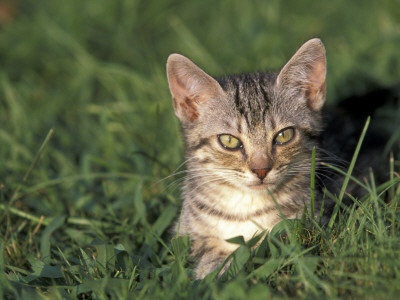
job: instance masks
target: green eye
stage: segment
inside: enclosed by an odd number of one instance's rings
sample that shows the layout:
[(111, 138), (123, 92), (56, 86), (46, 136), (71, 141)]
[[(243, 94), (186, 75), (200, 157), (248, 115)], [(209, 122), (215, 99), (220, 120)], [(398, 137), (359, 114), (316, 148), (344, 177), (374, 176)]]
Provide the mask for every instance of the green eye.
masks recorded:
[(242, 144), (240, 141), (240, 140), (233, 136), (228, 134), (222, 134), (218, 136), (218, 137), (220, 144), (225, 148), (229, 150), (235, 150), (239, 149), (242, 145)]
[(294, 135), (294, 129), (292, 128), (288, 128), (279, 132), (276, 136), (274, 140), (274, 143), (280, 145), (286, 144), (287, 143), (293, 139)]

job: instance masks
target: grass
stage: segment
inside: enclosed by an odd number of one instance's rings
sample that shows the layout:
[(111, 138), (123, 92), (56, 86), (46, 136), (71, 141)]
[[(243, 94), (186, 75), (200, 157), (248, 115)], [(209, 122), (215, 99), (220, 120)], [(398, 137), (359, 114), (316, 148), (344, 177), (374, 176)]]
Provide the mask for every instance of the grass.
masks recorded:
[[(347, 210), (338, 212), (330, 227), (320, 227), (318, 222), (284, 221), (274, 228), (255, 250), (250, 249), (258, 237), (247, 243), (238, 238), (232, 241), (241, 245), (235, 254), (232, 266), (220, 280), (213, 280), (213, 274), (201, 281), (192, 280), (193, 259), (188, 256), (189, 240), (171, 236), (169, 229), (180, 213), (179, 180), (161, 180), (173, 172), (182, 161), (183, 149), (178, 122), (174, 118), (164, 70), (167, 56), (174, 51), (185, 54), (213, 75), (279, 68), (305, 40), (315, 36), (321, 37), (326, 45), (328, 58), (328, 105), (334, 105), (338, 99), (367, 92), (377, 87), (392, 87), (400, 77), (399, 1), (334, 1), (221, 1), (136, 0), (36, 1), (22, 0), (16, 5), (15, 16), (8, 22), (0, 21), (0, 193), (0, 297), (8, 299), (116, 298), (173, 299), (185, 298), (252, 299), (279, 297), (310, 298), (398, 298), (400, 277), (399, 172), (400, 165), (396, 154), (387, 169), (391, 179), (382, 185), (376, 184), (373, 173), (364, 184), (366, 195)], [(394, 143), (400, 127), (399, 119), (392, 118), (388, 125)], [(399, 114), (398, 108), (382, 112), (383, 116)], [(389, 199), (382, 193), (387, 190)]]

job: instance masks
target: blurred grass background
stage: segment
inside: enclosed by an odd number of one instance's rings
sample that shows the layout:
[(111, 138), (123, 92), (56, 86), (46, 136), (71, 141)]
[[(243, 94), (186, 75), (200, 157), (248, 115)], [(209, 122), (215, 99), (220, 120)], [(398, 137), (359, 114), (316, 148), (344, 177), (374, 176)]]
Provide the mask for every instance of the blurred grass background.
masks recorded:
[[(180, 201), (178, 184), (156, 183), (171, 173), (182, 162), (183, 150), (178, 122), (174, 118), (165, 73), (165, 63), (169, 54), (175, 52), (186, 55), (213, 76), (261, 70), (278, 70), (303, 42), (313, 37), (321, 37), (327, 49), (328, 65), (328, 105), (334, 105), (339, 99), (365, 93), (379, 87), (391, 87), (400, 83), (400, 0), (337, 1), (253, 0), (247, 1), (119, 0), (74, 0), (62, 1), (10, 0), (0, 2), (0, 222), (1, 246), (4, 255), (0, 267), (15, 271), (14, 282), (25, 282), (20, 278), (34, 270), (34, 261), (39, 260), (60, 266), (64, 256), (73, 261), (80, 257), (79, 250), (93, 244), (93, 239), (101, 239), (104, 243), (118, 244), (133, 257), (132, 262), (159, 267), (168, 259), (168, 252), (159, 241), (159, 236), (168, 241), (168, 228), (178, 215)], [(50, 130), (52, 136), (44, 145), (43, 152), (38, 152)], [(14, 291), (12, 285), (0, 291)]]

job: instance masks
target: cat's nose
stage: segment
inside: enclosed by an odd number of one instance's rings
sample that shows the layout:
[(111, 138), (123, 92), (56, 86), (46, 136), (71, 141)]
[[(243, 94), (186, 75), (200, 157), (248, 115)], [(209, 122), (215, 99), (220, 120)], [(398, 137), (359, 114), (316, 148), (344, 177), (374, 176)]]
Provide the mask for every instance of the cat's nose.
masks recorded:
[(271, 169), (269, 168), (264, 168), (260, 169), (252, 169), (252, 172), (255, 173), (260, 180), (263, 180)]

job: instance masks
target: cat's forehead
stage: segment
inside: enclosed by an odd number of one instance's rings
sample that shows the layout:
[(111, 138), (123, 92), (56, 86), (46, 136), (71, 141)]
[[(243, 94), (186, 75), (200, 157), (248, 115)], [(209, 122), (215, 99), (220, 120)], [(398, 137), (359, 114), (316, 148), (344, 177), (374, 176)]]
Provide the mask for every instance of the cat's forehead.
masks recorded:
[(281, 92), (276, 86), (276, 82), (277, 74), (271, 73), (252, 73), (232, 76), (217, 80), (227, 95), (227, 102), (223, 111), (229, 111), (230, 122), (249, 132), (256, 131), (260, 128), (275, 130), (287, 126), (292, 126), (298, 124), (305, 124), (309, 122), (308, 110), (304, 105), (304, 101), (294, 101), (293, 96)]
[(274, 90), (273, 91), (273, 86), (275, 79), (274, 75), (262, 73), (253, 73), (249, 74), (244, 74), (236, 76), (230, 76), (218, 81), (227, 94), (229, 105), (232, 115), (239, 115), (240, 120), (236, 120), (241, 128), (245, 129), (254, 128), (259, 124), (263, 124), (269, 120), (268, 115), (271, 109)]
[(286, 127), (297, 126), (308, 127), (310, 120), (309, 116), (307, 115), (308, 109), (304, 109), (297, 101), (293, 101), (278, 91), (275, 85), (276, 79), (276, 75), (267, 73), (252, 73), (233, 76), (230, 76), (217, 80), (225, 93), (225, 97), (210, 99), (208, 104), (201, 108), (202, 121), (196, 123), (196, 127), (204, 134), (212, 135), (224, 133), (228, 133), (239, 136), (242, 135), (258, 139), (262, 139)]

